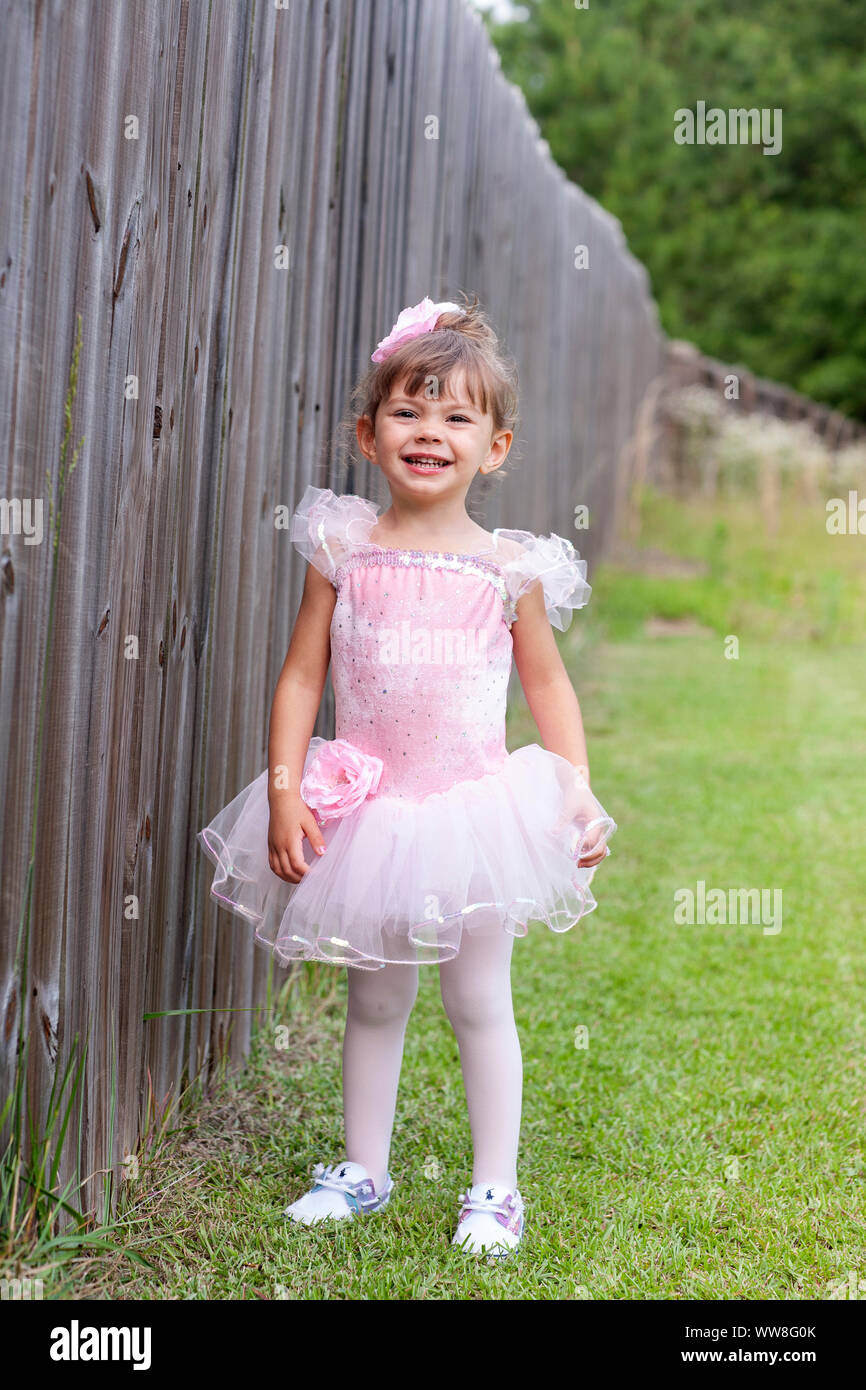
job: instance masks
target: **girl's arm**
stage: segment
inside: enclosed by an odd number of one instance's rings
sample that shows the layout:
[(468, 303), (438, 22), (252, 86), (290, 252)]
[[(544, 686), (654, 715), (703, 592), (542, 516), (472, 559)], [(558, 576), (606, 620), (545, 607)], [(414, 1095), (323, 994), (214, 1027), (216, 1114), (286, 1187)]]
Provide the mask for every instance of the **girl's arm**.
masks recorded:
[(559, 652), (545, 609), (542, 585), (536, 584), (517, 603), (517, 620), (512, 628), (514, 655), (523, 690), (545, 747), (581, 768), (588, 784), (589, 774), (586, 744), (579, 702)]
[(269, 861), (272, 871), (294, 884), (312, 867), (304, 860), (302, 844), (305, 834), (316, 853), (324, 853), (324, 843), (317, 821), (299, 795), (304, 762), (323, 693), (330, 657), (330, 625), (337, 594), (328, 580), (312, 565), (308, 565), (303, 594), (287, 653), (275, 690), (270, 717), (268, 752), (268, 799), (270, 808)]
[[(542, 586), (536, 583), (517, 603), (517, 619), (512, 628), (514, 656), (524, 694), (546, 749), (564, 758), (580, 770), (588, 785), (590, 780), (585, 736), (579, 702), (561, 657), (546, 613)], [(591, 867), (605, 857), (603, 844), (597, 852), (589, 852), (580, 859), (580, 867)]]

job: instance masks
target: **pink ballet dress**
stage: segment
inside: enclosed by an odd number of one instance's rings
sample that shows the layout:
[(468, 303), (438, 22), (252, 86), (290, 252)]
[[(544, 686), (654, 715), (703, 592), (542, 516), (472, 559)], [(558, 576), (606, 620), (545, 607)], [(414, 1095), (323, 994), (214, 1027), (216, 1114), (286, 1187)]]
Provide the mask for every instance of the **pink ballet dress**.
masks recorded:
[(512, 663), (512, 629), (519, 597), (540, 580), (549, 620), (561, 630), (589, 597), (585, 563), (565, 538), (497, 528), (489, 546), (471, 554), (385, 548), (369, 539), (380, 508), (364, 498), (309, 486), (292, 518), (291, 540), (337, 590), (329, 638), (337, 726), (334, 740), (310, 739), (300, 793), (316, 815), (327, 849), (318, 857), (304, 839), (304, 855), (311, 868), (296, 886), (275, 875), (268, 864), (268, 768), (243, 790), (196, 836), (216, 867), (211, 896), (255, 925), (255, 937), (282, 963), (316, 959), (375, 970), (389, 963), (442, 962), (458, 954), (464, 932), (526, 934), (532, 920), (564, 933), (597, 906), (589, 887), (595, 870), (577, 867), (591, 827), (605, 844), (617, 827), (569, 761), (535, 743), (508, 753), (505, 742), (506, 695)]

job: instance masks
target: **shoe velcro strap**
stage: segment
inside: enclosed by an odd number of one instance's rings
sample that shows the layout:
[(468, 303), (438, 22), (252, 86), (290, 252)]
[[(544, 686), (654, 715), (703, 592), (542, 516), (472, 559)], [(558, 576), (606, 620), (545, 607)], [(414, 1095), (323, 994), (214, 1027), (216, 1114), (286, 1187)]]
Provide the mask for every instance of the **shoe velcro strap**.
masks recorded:
[(511, 1204), (507, 1198), (499, 1203), (487, 1199), (471, 1198), (467, 1192), (459, 1198), (459, 1204), (473, 1211), (481, 1212), (509, 1214), (511, 1210)]

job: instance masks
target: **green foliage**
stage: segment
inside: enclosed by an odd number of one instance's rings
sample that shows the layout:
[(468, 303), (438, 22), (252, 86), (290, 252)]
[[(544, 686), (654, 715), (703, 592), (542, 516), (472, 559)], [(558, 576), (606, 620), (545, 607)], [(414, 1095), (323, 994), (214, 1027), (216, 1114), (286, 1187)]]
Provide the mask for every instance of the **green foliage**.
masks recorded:
[[(722, 7), (706, 0), (632, 0), (578, 10), (564, 0), (526, 0), (527, 21), (490, 27), (506, 75), (521, 86), (554, 156), (571, 178), (620, 218), (631, 248), (649, 272), (665, 332), (694, 342), (706, 353), (778, 380), (850, 414), (866, 419), (866, 277), (863, 273), (862, 238), (866, 217), (866, 46), (862, 10), (848, 0), (731, 0)], [(700, 100), (709, 107), (782, 109), (782, 151), (766, 156), (758, 145), (677, 145), (674, 140), (675, 112)]]

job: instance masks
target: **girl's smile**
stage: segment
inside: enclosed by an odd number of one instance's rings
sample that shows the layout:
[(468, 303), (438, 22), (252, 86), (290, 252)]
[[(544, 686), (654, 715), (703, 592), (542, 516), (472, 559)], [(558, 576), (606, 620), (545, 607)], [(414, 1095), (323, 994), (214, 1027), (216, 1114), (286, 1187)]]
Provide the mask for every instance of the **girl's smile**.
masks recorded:
[(403, 456), (404, 461), (409, 469), (413, 473), (430, 475), (443, 472), (451, 466), (452, 461), (433, 454), (421, 453), (413, 453)]

